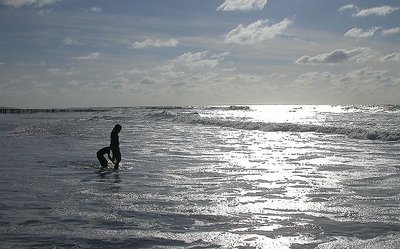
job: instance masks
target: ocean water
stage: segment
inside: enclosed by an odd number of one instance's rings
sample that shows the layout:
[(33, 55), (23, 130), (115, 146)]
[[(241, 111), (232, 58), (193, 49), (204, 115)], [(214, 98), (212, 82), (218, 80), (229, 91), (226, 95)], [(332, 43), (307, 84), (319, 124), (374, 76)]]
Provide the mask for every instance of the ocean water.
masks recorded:
[[(113, 108), (98, 112), (83, 112), (16, 114), (0, 114), (0, 248), (381, 248), (400, 248), (400, 106), (279, 106), (145, 107), (127, 108)], [(117, 122), (123, 126), (120, 136), (122, 159), (120, 170), (101, 170), (95, 154), (98, 149), (108, 145), (110, 132)]]

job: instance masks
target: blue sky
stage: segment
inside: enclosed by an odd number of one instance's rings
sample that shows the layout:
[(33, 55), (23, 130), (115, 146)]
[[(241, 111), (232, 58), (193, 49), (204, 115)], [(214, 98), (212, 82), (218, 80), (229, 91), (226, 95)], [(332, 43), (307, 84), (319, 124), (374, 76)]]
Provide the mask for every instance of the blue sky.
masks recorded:
[(340, 0), (123, 0), (116, 1), (104, 0), (0, 0), (0, 106), (33, 107), (173, 105), (242, 104), (361, 104), (400, 103), (400, 2), (371, 0), (360, 1)]

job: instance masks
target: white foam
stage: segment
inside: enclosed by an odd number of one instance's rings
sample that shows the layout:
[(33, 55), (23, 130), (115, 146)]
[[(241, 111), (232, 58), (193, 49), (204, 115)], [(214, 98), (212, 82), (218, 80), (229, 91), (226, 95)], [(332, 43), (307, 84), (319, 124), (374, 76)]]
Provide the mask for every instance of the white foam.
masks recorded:
[(164, 112), (156, 114), (158, 117), (162, 116), (166, 118), (171, 118), (175, 122), (204, 125), (215, 126), (238, 129), (249, 130), (257, 130), (267, 132), (310, 132), (327, 134), (338, 135), (344, 135), (354, 139), (378, 140), (383, 141), (400, 141), (400, 133), (395, 131), (394, 132), (364, 129), (360, 128), (339, 127), (308, 124), (284, 123), (262, 122), (235, 120), (231, 120), (227, 119), (202, 117), (197, 113), (174, 114), (164, 111)]

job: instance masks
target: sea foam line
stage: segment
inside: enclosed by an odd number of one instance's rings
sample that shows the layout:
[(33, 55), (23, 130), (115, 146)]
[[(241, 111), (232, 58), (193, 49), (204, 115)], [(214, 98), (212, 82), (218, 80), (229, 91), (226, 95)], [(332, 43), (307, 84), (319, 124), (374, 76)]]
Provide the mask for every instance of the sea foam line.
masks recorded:
[(166, 111), (160, 112), (153, 113), (150, 115), (156, 118), (168, 119), (175, 122), (197, 125), (215, 126), (220, 127), (247, 130), (256, 130), (266, 132), (300, 132), (298, 133), (308, 132), (337, 135), (344, 135), (356, 139), (376, 140), (383, 141), (400, 141), (400, 132), (394, 132), (374, 130), (370, 130), (359, 128), (340, 127), (309, 124), (283, 123), (263, 122), (219, 119), (217, 118), (202, 117), (196, 112), (176, 114)]

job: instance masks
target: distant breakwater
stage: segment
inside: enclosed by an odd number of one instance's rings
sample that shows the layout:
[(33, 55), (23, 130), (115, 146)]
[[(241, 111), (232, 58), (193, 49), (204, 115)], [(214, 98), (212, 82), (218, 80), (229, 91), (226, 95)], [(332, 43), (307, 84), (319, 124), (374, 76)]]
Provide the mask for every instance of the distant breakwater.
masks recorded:
[(16, 108), (0, 107), (0, 114), (24, 114), (45, 113), (49, 113), (70, 112), (98, 112), (107, 111), (110, 109), (104, 108), (47, 108), (41, 109), (33, 108)]

